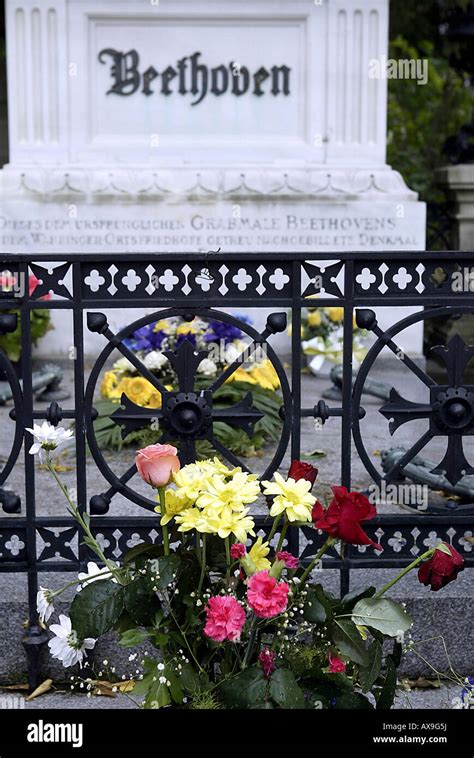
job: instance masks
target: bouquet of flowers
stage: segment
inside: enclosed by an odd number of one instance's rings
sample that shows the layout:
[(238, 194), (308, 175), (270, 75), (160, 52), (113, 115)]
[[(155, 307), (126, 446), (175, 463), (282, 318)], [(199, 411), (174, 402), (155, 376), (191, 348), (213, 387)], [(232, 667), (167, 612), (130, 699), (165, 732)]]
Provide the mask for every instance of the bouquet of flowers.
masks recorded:
[[(325, 308), (308, 308), (302, 319), (302, 348), (304, 354), (311, 357), (308, 366), (311, 372), (317, 374), (326, 359), (335, 364), (343, 363), (343, 325), (344, 309), (340, 307), (327, 307)], [(367, 352), (363, 342), (364, 330), (357, 327), (354, 316), (353, 325), (353, 365), (356, 370)]]
[[(308, 463), (294, 460), (286, 479), (276, 472), (272, 481), (262, 481), (238, 468), (230, 469), (215, 459), (181, 466), (173, 445), (153, 445), (137, 452), (136, 464), (139, 475), (156, 494), (156, 510), (162, 530), (163, 544), (138, 544), (125, 555), (121, 566), (107, 557), (92, 532), (90, 518), (76, 503), (54, 469), (51, 454), (71, 433), (44, 424), (32, 430), (36, 441), (30, 453), (39, 453), (69, 501), (69, 511), (79, 524), (86, 544), (102, 565), (91, 562), (73, 583), (78, 587), (68, 615), (59, 615), (59, 623), (51, 624), (50, 653), (67, 667), (78, 663), (93, 671), (85, 658), (100, 636), (115, 629), (122, 647), (135, 648), (149, 642), (156, 653), (130, 653), (136, 671), (125, 682), (117, 681), (140, 706), (153, 709), (168, 706), (195, 708), (391, 708), (395, 694), (398, 668), (403, 651), (412, 646), (409, 631), (413, 622), (404, 608), (386, 597), (387, 590), (409, 571), (418, 567), (420, 581), (436, 591), (454, 579), (463, 568), (463, 558), (453, 547), (442, 542), (426, 551), (383, 587), (365, 586), (336, 599), (315, 579), (325, 552), (345, 544), (364, 545), (383, 550), (364, 530), (364, 524), (376, 515), (375, 508), (364, 495), (335, 485), (327, 508), (312, 493), (318, 471)], [(308, 566), (301, 565), (300, 557), (284, 549), (289, 527), (311, 527), (326, 538)], [(250, 508), (263, 492), (272, 524), (267, 540), (257, 535)], [(42, 623), (47, 623), (55, 612), (54, 601), (63, 589), (39, 588), (38, 609)], [(84, 680), (90, 690), (96, 680), (91, 675)]]
[[(189, 323), (178, 316), (154, 322), (135, 331), (124, 343), (169, 390), (176, 389), (176, 375), (165, 353), (168, 349), (174, 351), (186, 339), (198, 350), (206, 350), (208, 354), (198, 365), (195, 386), (202, 390), (231, 363), (248, 349), (241, 330), (236, 326), (214, 320), (204, 321), (196, 317)], [(282, 423), (279, 414), (281, 403), (279, 379), (272, 364), (258, 347), (245, 365), (241, 365), (214, 394), (215, 407), (229, 407), (241, 401), (251, 389), (254, 406), (265, 413), (265, 417), (256, 423), (254, 433), (250, 440), (242, 429), (234, 429), (221, 421), (215, 424), (216, 437), (233, 452), (240, 455), (254, 455), (270, 440), (278, 439)], [(111, 370), (105, 372), (101, 385), (101, 394), (105, 401), (95, 404), (100, 416), (95, 423), (96, 432), (101, 446), (121, 448), (122, 444), (138, 446), (145, 445), (155, 441), (156, 434), (147, 428), (131, 433), (123, 442), (119, 429), (109, 418), (124, 394), (137, 405), (153, 408), (161, 408), (161, 395), (147, 379), (141, 376), (133, 364), (123, 356), (115, 362)], [(200, 455), (209, 455), (212, 451), (208, 444), (200, 440), (198, 446)]]

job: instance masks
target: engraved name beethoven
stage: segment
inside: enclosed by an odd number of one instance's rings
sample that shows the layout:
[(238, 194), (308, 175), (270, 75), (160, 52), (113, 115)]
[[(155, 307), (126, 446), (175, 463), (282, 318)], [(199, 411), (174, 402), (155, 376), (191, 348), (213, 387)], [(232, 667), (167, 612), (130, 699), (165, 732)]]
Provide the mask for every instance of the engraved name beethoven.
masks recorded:
[[(166, 96), (177, 94), (184, 96), (190, 95), (196, 98), (190, 105), (198, 105), (209, 93), (215, 96), (221, 96), (228, 92), (237, 97), (250, 93), (258, 97), (270, 94), (274, 96), (290, 94), (290, 68), (285, 65), (274, 65), (268, 68), (261, 66), (252, 73), (247, 67), (231, 61), (227, 66), (223, 64), (210, 68), (199, 61), (201, 53), (197, 52), (179, 59), (174, 66), (169, 65), (160, 72), (152, 65), (140, 72), (140, 58), (138, 52), (133, 49), (127, 52), (122, 52), (112, 48), (105, 48), (98, 53), (99, 62), (105, 64), (107, 58), (111, 60), (111, 69), (112, 85), (106, 94), (115, 94), (128, 97), (138, 91), (149, 97), (156, 92)], [(158, 79), (153, 88), (151, 83)]]

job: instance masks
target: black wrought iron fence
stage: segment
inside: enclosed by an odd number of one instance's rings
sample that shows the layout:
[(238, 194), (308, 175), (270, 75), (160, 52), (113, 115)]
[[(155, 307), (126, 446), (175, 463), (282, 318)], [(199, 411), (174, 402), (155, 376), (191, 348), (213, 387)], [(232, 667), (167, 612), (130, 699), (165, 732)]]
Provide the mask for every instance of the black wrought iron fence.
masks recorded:
[[(125, 397), (113, 417), (126, 433), (158, 419), (157, 439), (177, 442), (182, 462), (194, 460), (197, 440), (207, 440), (223, 458), (246, 469), (246, 463), (225, 447), (214, 434), (214, 424), (219, 420), (249, 433), (262, 413), (253, 406), (251, 394), (235, 407), (224, 410), (214, 405), (213, 394), (256, 348), (263, 346), (280, 379), (282, 432), (264, 476), (272, 475), (289, 449), (292, 458), (300, 458), (301, 420), (308, 417), (331, 424), (331, 417), (341, 417), (340, 483), (350, 489), (352, 456), (357, 454), (376, 485), (398, 481), (413, 458), (435, 437), (446, 438), (446, 453), (435, 469), (453, 485), (474, 472), (465, 455), (462, 443), (474, 434), (474, 387), (465, 382), (464, 371), (474, 351), (458, 337), (436, 351), (446, 368), (446, 384), (437, 384), (424, 369), (401, 350), (396, 338), (406, 328), (434, 316), (472, 313), (474, 305), (469, 276), (474, 262), (473, 253), (389, 252), (354, 253), (230, 254), (36, 255), (2, 255), (2, 267), (17, 283), (13, 291), (3, 290), (0, 296), (0, 331), (13, 330), (17, 317), (21, 324), (23, 385), (6, 356), (0, 352), (0, 365), (12, 390), (11, 449), (0, 476), (0, 487), (4, 486), (23, 453), (25, 480), (24, 496), (3, 497), (5, 516), (0, 519), (0, 571), (28, 573), (29, 626), (25, 638), (31, 681), (37, 676), (38, 652), (45, 637), (37, 622), (36, 601), (38, 578), (45, 571), (77, 571), (83, 569), (91, 554), (81, 541), (76, 522), (67, 517), (42, 516), (38, 512), (34, 457), (28, 454), (33, 423), (44, 418), (55, 425), (73, 419), (76, 431), (77, 502), (81, 511), (90, 510), (93, 533), (99, 536), (107, 557), (117, 561), (131, 540), (162, 541), (154, 503), (134, 488), (133, 452), (126, 472), (118, 475), (96, 440), (94, 425), (98, 378), (112, 353), (118, 350), (162, 395), (160, 408), (142, 408)], [(139, 327), (176, 314), (190, 321), (196, 314), (238, 326), (250, 337), (250, 347), (203, 390), (196, 390), (194, 375), (202, 358), (186, 340), (169, 357), (178, 378), (178, 387), (170, 391), (131, 351), (124, 340)], [(350, 569), (370, 567), (396, 568), (410, 563), (435, 530), (436, 537), (454, 545), (464, 555), (467, 565), (474, 566), (474, 552), (468, 539), (474, 525), (474, 506), (455, 511), (429, 508), (378, 516), (366, 529), (385, 549), (380, 553), (353, 546), (342, 556), (333, 550), (324, 560), (324, 567), (339, 569), (343, 590), (348, 590)], [(390, 433), (409, 421), (423, 419), (429, 427), (385, 472), (377, 466), (365, 446), (360, 423), (365, 414), (362, 395), (375, 360), (384, 348), (394, 353), (428, 390), (428, 402), (420, 403), (393, 391), (381, 407), (381, 419)], [(64, 408), (54, 402), (39, 410), (33, 402), (30, 311), (39, 308), (73, 312), (74, 395)], [(308, 406), (301, 393), (301, 310), (314, 305), (343, 307), (343, 357), (341, 402), (328, 404), (323, 398)], [(314, 529), (289, 529), (288, 546), (308, 564), (323, 539)], [(359, 325), (373, 334), (374, 341), (353, 383), (352, 347), (354, 311)], [(272, 344), (273, 336), (287, 329), (287, 313), (292, 319), (292, 358), (289, 376)], [(269, 310), (264, 329), (259, 331), (221, 309), (261, 307)], [(126, 324), (128, 308), (150, 308), (155, 310), (114, 333), (103, 310), (119, 309)], [(98, 334), (104, 344), (86, 381), (84, 342), (85, 329)], [(87, 448), (108, 485), (102, 492), (87, 491)], [(110, 503), (118, 492), (129, 501), (130, 516), (107, 516)], [(383, 331), (373, 310), (379, 306), (393, 307), (393, 326)], [(396, 308), (402, 306), (424, 307), (397, 321)], [(267, 534), (272, 522), (262, 515), (255, 518), (258, 529)], [(31, 294), (23, 285), (33, 273), (40, 282)], [(44, 546), (38, 550), (38, 534)]]

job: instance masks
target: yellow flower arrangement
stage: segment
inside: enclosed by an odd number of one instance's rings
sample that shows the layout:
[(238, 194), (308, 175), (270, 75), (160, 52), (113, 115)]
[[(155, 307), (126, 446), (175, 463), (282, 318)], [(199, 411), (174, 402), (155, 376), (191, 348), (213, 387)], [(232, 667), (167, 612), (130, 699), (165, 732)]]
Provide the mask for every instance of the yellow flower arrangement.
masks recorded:
[(304, 521), (311, 522), (312, 507), (317, 499), (309, 493), (312, 486), (310, 482), (304, 479), (296, 481), (291, 478), (285, 480), (277, 471), (274, 475), (275, 481), (262, 481), (264, 487), (263, 494), (276, 496), (270, 510), (270, 515), (274, 517), (284, 513), (289, 522), (300, 521)]
[(121, 393), (117, 395), (117, 386), (119, 385), (120, 381), (115, 371), (110, 370), (105, 373), (101, 385), (101, 395), (109, 399), (120, 399)]
[(260, 490), (259, 485), (254, 476), (252, 476), (245, 472), (241, 472), (235, 474), (231, 479), (225, 480), (218, 474), (211, 476), (207, 482), (206, 491), (199, 495), (197, 502), (198, 507), (204, 508), (211, 507), (221, 512), (226, 508), (231, 512), (242, 510), (243, 506), (255, 502), (259, 495)]
[(344, 309), (341, 307), (327, 307), (326, 311), (330, 320), (337, 323), (342, 321), (344, 316)]
[[(232, 533), (238, 541), (246, 542), (249, 534), (254, 536), (254, 521), (248, 514), (247, 504), (253, 503), (258, 498), (260, 491), (256, 475), (245, 473), (238, 467), (230, 469), (215, 458), (188, 464), (173, 475), (173, 481), (177, 489), (172, 490), (168, 489), (166, 493), (166, 516), (162, 523), (167, 524), (173, 517), (178, 525), (178, 531), (183, 532), (194, 530), (202, 534), (215, 534), (226, 540)], [(265, 557), (265, 548), (257, 540), (260, 559)], [(160, 513), (159, 505), (155, 510)]]
[[(161, 524), (165, 525), (171, 521), (174, 517), (186, 509), (189, 509), (192, 504), (188, 498), (184, 497), (175, 490), (167, 487), (165, 494), (165, 503), (166, 513), (161, 518)], [(153, 509), (159, 514), (161, 514), (161, 508), (159, 504)]]
[(307, 317), (307, 321), (310, 327), (316, 327), (320, 326), (321, 322), (321, 316), (320, 312), (316, 310), (317, 311), (312, 311), (308, 312)]
[(275, 390), (280, 387), (280, 382), (278, 376), (274, 367), (270, 360), (266, 359), (258, 363), (248, 369), (239, 366), (226, 381), (227, 384), (235, 381), (244, 382), (254, 385), (259, 385), (265, 389)]
[(176, 332), (177, 335), (196, 334), (198, 330), (195, 326), (191, 326), (193, 325), (187, 323), (183, 323), (177, 327)]
[(125, 393), (130, 400), (136, 404), (142, 406), (146, 406), (149, 404), (151, 397), (156, 391), (152, 384), (146, 379), (140, 376), (135, 377), (131, 377), (127, 380)]
[[(135, 376), (129, 377), (125, 376), (121, 378), (117, 372), (110, 370), (105, 373), (101, 385), (101, 393), (103, 397), (113, 401), (120, 401), (123, 393), (134, 403), (142, 407), (160, 408), (162, 404), (162, 400), (161, 393), (146, 379), (140, 376)], [(166, 388), (170, 390), (173, 389), (168, 386)]]
[(248, 556), (254, 564), (257, 571), (270, 569), (271, 563), (266, 557), (270, 551), (270, 547), (268, 542), (263, 542), (262, 538), (260, 535), (252, 546), (248, 553)]

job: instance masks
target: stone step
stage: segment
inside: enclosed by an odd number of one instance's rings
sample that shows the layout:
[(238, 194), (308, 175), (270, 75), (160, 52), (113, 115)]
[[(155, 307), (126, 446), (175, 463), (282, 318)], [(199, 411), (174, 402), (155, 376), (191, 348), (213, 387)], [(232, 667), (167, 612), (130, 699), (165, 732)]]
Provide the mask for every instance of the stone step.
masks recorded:
[[(398, 602), (404, 602), (414, 621), (412, 636), (419, 654), (437, 670), (441, 672), (447, 671), (450, 663), (461, 676), (472, 675), (474, 671), (474, 638), (471, 633), (474, 610), (474, 569), (467, 569), (459, 575), (457, 580), (438, 592), (433, 592), (419, 584), (415, 574), (407, 575), (388, 595)], [(0, 627), (0, 684), (26, 681), (27, 671), (26, 658), (22, 644), (23, 625), (27, 617), (27, 605), (25, 601), (25, 577), (17, 575), (3, 575), (0, 579), (0, 613), (4, 622)], [(88, 659), (97, 672), (103, 668), (102, 660), (107, 660), (119, 676), (133, 674), (136, 668), (128, 660), (131, 650), (119, 648), (115, 634), (111, 633), (101, 639)], [(374, 569), (353, 571), (351, 575), (351, 588), (374, 583), (379, 587), (393, 576), (393, 570)], [(56, 682), (66, 682), (73, 671), (65, 670), (61, 664), (50, 657), (49, 650), (44, 649), (42, 672), (45, 678), (50, 677)], [(433, 670), (414, 652), (405, 656), (400, 672), (412, 676), (433, 674)], [(338, 571), (323, 570), (318, 578), (328, 591), (336, 593), (338, 588)], [(65, 581), (64, 574), (42, 575), (42, 583), (49, 587), (58, 587)], [(67, 613), (68, 603), (56, 604), (59, 612)]]

